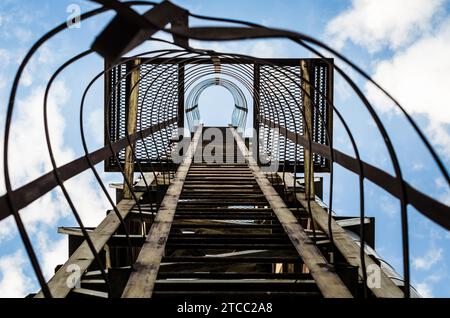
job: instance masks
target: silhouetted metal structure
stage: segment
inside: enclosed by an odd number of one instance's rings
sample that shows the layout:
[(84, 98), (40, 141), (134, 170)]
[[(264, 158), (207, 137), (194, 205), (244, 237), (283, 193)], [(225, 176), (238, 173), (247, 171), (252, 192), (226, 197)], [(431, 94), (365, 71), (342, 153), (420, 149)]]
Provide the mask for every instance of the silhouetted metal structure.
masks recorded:
[[(388, 133), (369, 101), (345, 72), (320, 52), (327, 51), (343, 61), (392, 100), (410, 123), (429, 152), (447, 184), (450, 180), (446, 168), (414, 121), (392, 97), (363, 71), (342, 55), (315, 39), (300, 33), (269, 28), (246, 22), (195, 15), (167, 1), (158, 4), (147, 1), (99, 1), (102, 7), (83, 14), (82, 21), (112, 9), (117, 14), (87, 51), (79, 53), (61, 66), (48, 81), (47, 93), (57, 77), (64, 69), (97, 52), (105, 58), (105, 70), (97, 75), (86, 88), (80, 106), (80, 129), (85, 155), (59, 168), (54, 161), (47, 120), (45, 126), (48, 149), (53, 167), (52, 171), (17, 189), (12, 189), (8, 161), (10, 135), (18, 83), (31, 57), (46, 41), (68, 27), (64, 23), (44, 35), (30, 50), (22, 62), (13, 83), (5, 122), (4, 170), (7, 193), (0, 198), (0, 220), (13, 215), (33, 267), (42, 289), (36, 297), (150, 297), (186, 294), (237, 294), (327, 297), (410, 297), (409, 254), (407, 211), (408, 204), (444, 228), (450, 229), (449, 207), (412, 187), (403, 179), (401, 165)], [(77, 228), (59, 228), (60, 232), (69, 235), (69, 260), (58, 269), (51, 281), (46, 283), (19, 211), (57, 186), (61, 189), (78, 223)], [(402, 215), (403, 265), (404, 279), (393, 277), (393, 271), (374, 253), (374, 220), (364, 215), (364, 182), (366, 178), (399, 200)], [(342, 76), (368, 110), (386, 145), (394, 171), (394, 176), (361, 160), (356, 142), (344, 118), (333, 103), (333, 72)], [(191, 48), (188, 39), (204, 41), (225, 41), (260, 38), (283, 38), (291, 40), (315, 54), (317, 59), (262, 59), (249, 56)], [(91, 171), (111, 205), (106, 217), (95, 229), (85, 227), (63, 183), (86, 170)], [(208, 85), (223, 85), (231, 90), (236, 102), (231, 127), (215, 128), (230, 139), (231, 143), (208, 140), (206, 128), (199, 123), (198, 96)], [(95, 151), (88, 152), (83, 128), (84, 98), (95, 82), (105, 77), (105, 146)], [(346, 218), (333, 215), (333, 167), (336, 163), (359, 177), (360, 218)], [(150, 51), (137, 56), (123, 57), (131, 50), (146, 41), (164, 41), (151, 38), (158, 31), (170, 33), (177, 48)], [(104, 160), (106, 171), (118, 171), (124, 176), (124, 183), (117, 195), (117, 202), (110, 197), (94, 166)], [(350, 139), (355, 158), (333, 148), (333, 117), (341, 122)], [(245, 100), (245, 89), (252, 98), (254, 136), (247, 141), (241, 133), (246, 121), (249, 101)], [(329, 172), (331, 179), (327, 207), (317, 196), (322, 192), (321, 183), (313, 177), (318, 172)], [(189, 27), (189, 17), (211, 21), (226, 22), (231, 26), (211, 27)], [(371, 285), (366, 278), (377, 270), (380, 286)], [(178, 129), (184, 127), (187, 117), (192, 135), (180, 136)], [(212, 161), (203, 151), (215, 141)], [(133, 6), (145, 6), (151, 8), (142, 15), (133, 10)], [(75, 271), (80, 273), (79, 285), (70, 283)], [(269, 173), (264, 171), (276, 161), (280, 167)], [(47, 102), (45, 98), (42, 111), (47, 119)], [(137, 173), (142, 177), (134, 183), (133, 173)], [(181, 161), (174, 160), (174, 155), (181, 155)], [(179, 153), (180, 145), (189, 146)]]

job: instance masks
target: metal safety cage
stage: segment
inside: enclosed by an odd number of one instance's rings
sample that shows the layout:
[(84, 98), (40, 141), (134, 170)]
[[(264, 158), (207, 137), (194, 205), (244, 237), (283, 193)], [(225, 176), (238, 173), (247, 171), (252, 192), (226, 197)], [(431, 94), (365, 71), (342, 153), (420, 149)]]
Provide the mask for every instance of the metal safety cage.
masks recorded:
[[(266, 158), (275, 156), (279, 163), (280, 171), (293, 171), (296, 165), (296, 172), (304, 172), (304, 147), (287, 137), (286, 131), (304, 135), (305, 131), (304, 118), (302, 114), (305, 95), (298, 85), (292, 78), (298, 76), (297, 81), (301, 82), (301, 71), (300, 64), (302, 60), (306, 62), (310, 78), (310, 82), (315, 89), (311, 93), (311, 97), (314, 108), (312, 116), (312, 141), (324, 145), (330, 145), (327, 136), (328, 131), (332, 140), (333, 124), (333, 109), (328, 106), (333, 104), (333, 59), (322, 60), (318, 59), (266, 59), (267, 64), (261, 63), (255, 64), (254, 79), (254, 86), (256, 91), (254, 104), (260, 104), (259, 109), (254, 108), (254, 126), (257, 132), (259, 158), (264, 155)], [(330, 163), (328, 159), (317, 154), (313, 154), (314, 170), (318, 172), (330, 172)], [(273, 109), (284, 109), (280, 112)], [(274, 134), (278, 135), (278, 138), (274, 138)], [(278, 134), (274, 130), (279, 130)]]
[[(126, 136), (128, 108), (128, 103), (132, 89), (138, 90), (138, 105), (137, 116), (138, 130), (146, 129), (156, 125), (158, 129), (151, 135), (135, 143), (135, 160), (139, 161), (143, 171), (148, 172), (160, 169), (172, 168), (173, 163), (169, 160), (170, 167), (162, 167), (161, 160), (167, 162), (170, 157), (169, 150), (177, 139), (178, 128), (183, 128), (184, 109), (179, 107), (184, 101), (183, 63), (161, 63), (157, 61), (144, 61), (139, 66), (140, 82), (135, 88), (130, 86), (132, 65), (130, 61), (121, 63), (105, 73), (105, 95), (104, 112), (105, 116), (104, 139), (105, 145), (121, 139)], [(105, 172), (119, 172), (119, 167), (115, 155), (105, 160)], [(125, 164), (125, 148), (118, 153), (119, 164)], [(109, 64), (105, 62), (105, 70), (109, 68)]]
[[(273, 141), (273, 128), (280, 128), (298, 134), (305, 134), (305, 129), (303, 124), (302, 105), (304, 95), (296, 82), (292, 80), (293, 74), (298, 76), (297, 81), (301, 81), (300, 64), (302, 60), (307, 61), (311, 82), (315, 88), (311, 94), (314, 105), (312, 135), (312, 141), (324, 145), (328, 145), (327, 131), (332, 135), (332, 110), (329, 106), (333, 101), (333, 84), (332, 59), (323, 60), (319, 59), (264, 59), (257, 62), (241, 58), (217, 58), (224, 69), (229, 65), (243, 64), (254, 69), (253, 79), (248, 76), (249, 82), (253, 82), (253, 92), (254, 126), (258, 148), (259, 160), (261, 155), (268, 157), (276, 153), (280, 171), (293, 171), (295, 165), (297, 172), (304, 172), (304, 150), (302, 146), (289, 139), (285, 133), (280, 132), (276, 150)], [(166, 59), (155, 58), (150, 61), (144, 61), (140, 67), (141, 81), (138, 86), (139, 94), (138, 121), (143, 129), (170, 122), (166, 127), (159, 127), (161, 130), (136, 143), (135, 158), (146, 172), (161, 166), (152, 164), (168, 157), (167, 150), (170, 146), (178, 129), (184, 127), (184, 114), (192, 110), (185, 108), (185, 73), (193, 73), (195, 68), (185, 69), (186, 64), (197, 66), (208, 64), (214, 67), (210, 58), (193, 58), (188, 61), (176, 58)], [(105, 144), (119, 140), (126, 135), (127, 107), (131, 89), (130, 84), (130, 71), (133, 64), (129, 62), (115, 66), (105, 75), (105, 138)], [(330, 172), (329, 160), (315, 153), (313, 159), (315, 172)], [(105, 160), (105, 171), (119, 171), (115, 155)], [(124, 164), (125, 150), (121, 150), (118, 156), (120, 163)], [(267, 91), (276, 91), (283, 96), (271, 98)], [(236, 116), (236, 111), (232, 115), (233, 123), (245, 120)], [(171, 85), (171, 97), (167, 98), (168, 91), (163, 85)], [(284, 109), (284, 112), (273, 112), (274, 107)], [(107, 140), (108, 133), (112, 140)], [(125, 80), (119, 81), (123, 75)]]

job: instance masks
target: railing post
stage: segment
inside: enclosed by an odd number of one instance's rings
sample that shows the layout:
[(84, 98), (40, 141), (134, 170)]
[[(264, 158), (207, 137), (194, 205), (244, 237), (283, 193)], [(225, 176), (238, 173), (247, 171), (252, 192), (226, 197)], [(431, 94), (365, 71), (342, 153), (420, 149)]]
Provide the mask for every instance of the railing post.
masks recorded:
[(187, 150), (183, 157), (182, 161), (178, 167), (175, 176), (166, 193), (162, 201), (159, 209), (155, 217), (145, 242), (140, 251), (122, 295), (123, 298), (150, 298), (152, 296), (161, 262), (166, 250), (166, 245), (174, 218), (180, 196), (189, 170), (194, 158), (198, 152), (198, 145), (202, 143), (203, 126), (201, 124), (196, 127), (196, 130)]
[[(130, 135), (136, 133), (137, 113), (138, 107), (139, 85), (139, 73), (140, 67), (138, 66), (140, 63), (140, 59), (134, 59), (131, 64), (131, 66), (136, 68), (131, 72), (129, 90), (130, 88), (130, 93), (128, 106), (127, 121), (127, 134)], [(128, 184), (133, 185), (134, 163), (134, 156), (133, 152), (135, 147), (135, 143), (131, 146), (133, 147), (127, 146), (125, 150), (125, 158), (124, 171), (125, 177), (123, 191), (123, 199), (131, 199), (131, 190), (128, 186)]]
[(260, 99), (260, 64), (254, 62), (254, 70), (253, 79), (254, 83), (253, 92), (253, 132), (254, 134), (252, 142), (256, 144), (255, 147), (251, 147), (256, 150), (256, 154), (252, 154), (259, 165), (260, 163), (260, 147), (259, 142), (260, 120), (260, 116), (262, 112), (261, 108)]
[[(300, 62), (301, 66), (302, 84), (302, 104), (303, 106), (305, 119), (303, 127), (305, 136), (308, 141), (312, 141), (313, 125), (313, 112), (311, 100), (311, 89), (309, 71), (309, 64), (306, 60), (302, 59)], [(312, 155), (311, 150), (304, 147), (304, 168), (305, 190), (306, 195), (308, 195), (310, 199), (315, 199), (314, 184), (314, 163), (312, 159)]]
[(184, 129), (185, 106), (184, 102), (185, 98), (185, 64), (181, 62), (177, 64), (178, 70), (178, 121), (177, 126), (178, 124), (178, 129)]

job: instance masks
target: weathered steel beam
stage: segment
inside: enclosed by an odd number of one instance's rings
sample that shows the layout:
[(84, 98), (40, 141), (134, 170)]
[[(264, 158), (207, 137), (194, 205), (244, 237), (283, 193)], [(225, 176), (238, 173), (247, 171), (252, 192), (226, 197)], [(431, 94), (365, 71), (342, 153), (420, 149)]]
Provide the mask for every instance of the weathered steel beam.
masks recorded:
[(174, 217), (179, 197), (181, 193), (185, 179), (191, 164), (202, 134), (203, 129), (202, 125), (199, 125), (189, 146), (189, 148), (182, 162), (178, 168), (176, 174), (169, 187), (158, 211), (146, 240), (133, 267), (134, 271), (132, 272), (122, 295), (125, 298), (147, 298), (152, 296), (155, 283), (158, 272)]
[[(12, 214), (7, 201), (9, 195), (15, 208), (19, 210), (25, 207), (56, 187), (59, 182), (55, 179), (55, 171), (51, 171), (43, 175), (13, 191), (0, 197), (0, 221)], [(66, 164), (56, 168), (56, 172), (60, 175), (62, 181), (66, 181), (73, 177), (90, 168), (89, 162), (84, 155)], [(109, 145), (106, 145), (99, 149), (88, 154), (92, 164), (96, 164), (111, 156), (112, 152), (116, 153), (125, 148), (128, 143), (127, 138), (125, 137)], [(176, 122), (177, 118), (174, 117), (166, 121), (154, 125), (134, 134), (129, 137), (132, 142), (142, 139)]]
[[(313, 109), (311, 99), (309, 96), (311, 96), (311, 90), (309, 70), (309, 65), (307, 61), (301, 59), (300, 65), (302, 76), (302, 80), (301, 84), (302, 88), (302, 102), (305, 122), (303, 134), (307, 140), (312, 140), (313, 132)], [(304, 161), (305, 189), (306, 189), (305, 193), (307, 193), (312, 200), (315, 197), (314, 188), (314, 168), (313, 155), (308, 147), (304, 147)]]
[[(333, 235), (333, 241), (335, 246), (350, 265), (358, 267), (360, 277), (362, 277), (362, 272), (360, 254), (360, 248), (358, 245), (336, 221), (332, 218), (331, 223), (331, 227)], [(366, 253), (365, 258), (366, 267), (379, 268), (380, 276), (380, 286), (368, 286), (375, 296), (385, 298), (403, 298), (403, 293), (400, 289), (381, 269)], [(325, 233), (329, 236), (330, 234), (328, 226), (328, 214), (316, 201), (310, 200), (311, 213), (314, 220)], [(308, 206), (308, 201), (304, 193), (298, 192), (296, 196), (299, 202), (304, 206)], [(285, 177), (286, 186), (293, 186), (294, 180), (290, 174), (286, 174)]]
[[(450, 218), (447, 217), (450, 213), (450, 207), (443, 203), (438, 201), (423, 193), (413, 187), (404, 180), (408, 203), (413, 206), (421, 213), (428, 218), (445, 228), (450, 230)], [(364, 177), (377, 185), (395, 197), (400, 199), (402, 197), (400, 183), (399, 179), (380, 169), (363, 161), (361, 161)], [(336, 149), (332, 149), (334, 162), (346, 169), (356, 174), (359, 174), (359, 163), (356, 159)], [(288, 130), (284, 127), (266, 118), (262, 117), (260, 122), (270, 127), (278, 128), (282, 136), (286, 135), (288, 139), (308, 148), (308, 142), (305, 136), (298, 134)], [(331, 160), (331, 151), (329, 146), (313, 142), (312, 145), (312, 152)]]
[[(72, 289), (68, 283), (73, 276), (73, 270), (75, 267), (80, 274), (84, 273), (92, 263), (94, 259), (94, 256), (87, 243), (86, 239), (69, 258), (66, 262), (55, 274), (48, 283), (49, 288), (53, 297), (58, 298), (63, 298), (67, 296)], [(111, 237), (117, 230), (121, 224), (119, 219), (115, 213), (109, 213), (104, 219), (89, 235), (96, 251), (98, 253), (103, 249), (105, 245)], [(123, 219), (128, 215), (135, 205), (135, 200), (123, 199), (117, 205), (118, 210)], [(41, 290), (35, 297), (40, 298), (44, 297), (44, 296)], [(135, 193), (137, 198), (139, 198), (144, 194), (141, 192)]]
[[(92, 49), (109, 60), (114, 61), (121, 57), (147, 40), (155, 33), (171, 22), (173, 28), (184, 30), (188, 28), (188, 11), (167, 1), (163, 1), (146, 12), (141, 15), (133, 11), (128, 15), (116, 15), (97, 38), (92, 45)], [(188, 46), (188, 39), (174, 35), (174, 42), (179, 45)], [(143, 18), (147, 20), (146, 27), (143, 29), (141, 23)]]
[(321, 292), (324, 297), (347, 298), (352, 298), (353, 296), (336, 273), (333, 267), (327, 262), (325, 258), (289, 209), (261, 170), (256, 161), (250, 153), (240, 135), (236, 132), (234, 128), (230, 127), (239, 149), (245, 157), (248, 164), (253, 173), (255, 178), (271, 207), (301, 258), (310, 271)]
[[(138, 107), (139, 89), (140, 67), (140, 59), (134, 59), (130, 64), (131, 68), (133, 68), (130, 77), (129, 93), (130, 95), (128, 103), (127, 124), (127, 134), (130, 135), (134, 134), (136, 132), (137, 120)], [(133, 186), (134, 163), (135, 159), (134, 158), (135, 144), (133, 143), (125, 148), (124, 171), (124, 178), (123, 199), (131, 199), (132, 195), (131, 190), (128, 185)]]

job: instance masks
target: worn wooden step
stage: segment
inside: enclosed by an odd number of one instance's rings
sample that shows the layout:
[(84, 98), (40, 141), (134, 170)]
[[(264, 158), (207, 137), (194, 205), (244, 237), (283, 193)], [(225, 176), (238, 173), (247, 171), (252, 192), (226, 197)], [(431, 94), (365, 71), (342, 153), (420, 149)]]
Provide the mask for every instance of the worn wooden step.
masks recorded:
[[(291, 249), (292, 246), (290, 242), (287, 238), (280, 237), (276, 239), (272, 238), (253, 238), (246, 236), (239, 238), (229, 238), (225, 237), (209, 238), (202, 237), (196, 238), (179, 236), (175, 237), (168, 238), (167, 248), (186, 249), (266, 249), (276, 249), (277, 245), (279, 245), (279, 249)], [(115, 235), (109, 239), (108, 244), (112, 247), (128, 247), (128, 243), (130, 243), (132, 247), (140, 247), (144, 243), (145, 238), (139, 235), (129, 235), (129, 241), (126, 236), (121, 234), (119, 235)], [(328, 243), (327, 237), (323, 235), (316, 235), (317, 239), (323, 244)], [(312, 234), (308, 235), (312, 238)]]
[(108, 298), (108, 293), (106, 292), (89, 289), (83, 288), (75, 288), (70, 291), (68, 298)]
[(192, 167), (189, 169), (189, 173), (198, 172), (222, 172), (227, 173), (240, 172), (244, 172), (251, 173), (251, 170), (247, 167)]
[(300, 257), (296, 256), (268, 256), (264, 257), (250, 256), (234, 256), (230, 257), (206, 256), (170, 256), (168, 257), (163, 257), (163, 263), (228, 263), (258, 263), (262, 264), (285, 263), (294, 263), (301, 262)]
[(253, 200), (243, 198), (243, 199), (220, 200), (195, 200), (197, 201), (189, 200), (179, 200), (178, 205), (178, 207), (193, 206), (200, 205), (205, 206), (241, 206), (246, 205), (250, 206), (259, 205), (267, 205), (269, 204), (265, 202), (257, 199)]
[(197, 278), (204, 279), (222, 279), (226, 280), (241, 279), (283, 279), (306, 280), (311, 280), (312, 278), (310, 274), (304, 273), (278, 273), (266, 272), (268, 273), (260, 272), (158, 272), (158, 279), (177, 278), (184, 278), (193, 279)]
[(253, 175), (250, 174), (246, 172), (239, 173), (241, 172), (229, 173), (222, 172), (224, 173), (218, 172), (211, 173), (205, 172), (192, 172), (187, 176), (187, 180), (194, 177), (198, 177), (202, 178), (207, 177), (207, 178), (216, 177), (218, 178), (223, 177), (237, 177), (239, 178), (246, 177), (250, 179), (253, 179)]
[(180, 223), (176, 223), (176, 222), (171, 226), (174, 228), (184, 228), (188, 229), (189, 228), (221, 228), (242, 229), (246, 229), (244, 228), (253, 229), (268, 229), (281, 228), (281, 224), (267, 224), (245, 223), (235, 223), (229, 224), (231, 223), (216, 224), (218, 223), (210, 224), (202, 224)]
[(259, 193), (181, 193), (179, 200), (202, 200), (202, 199), (210, 201), (213, 200), (232, 200), (238, 202), (241, 200), (247, 201), (250, 200), (254, 201), (255, 200), (259, 201), (264, 202), (265, 196)]
[(256, 182), (252, 180), (240, 179), (233, 178), (233, 179), (226, 178), (218, 179), (208, 179), (200, 178), (198, 179), (189, 179), (185, 180), (184, 189), (189, 188), (187, 187), (194, 188), (204, 186), (205, 189), (207, 186), (213, 188), (219, 188), (225, 184), (231, 188), (235, 187), (240, 188), (248, 187), (246, 188), (256, 188), (258, 187)]
[(108, 291), (107, 285), (103, 279), (87, 278), (83, 278), (80, 280), (80, 284), (82, 289), (99, 291), (99, 292), (103, 292), (107, 293)]
[(193, 291), (209, 291), (213, 292), (218, 291), (224, 292), (225, 291), (251, 291), (260, 292), (264, 291), (269, 292), (283, 291), (287, 292), (300, 291), (313, 291), (318, 292), (318, 290), (314, 280), (294, 280), (290, 279), (280, 280), (272, 279), (258, 280), (252, 279), (244, 280), (232, 279), (234, 280), (206, 279), (199, 279), (197, 280), (157, 280), (155, 288), (155, 291), (174, 291), (178, 290)]
[(230, 233), (196, 233), (192, 234), (184, 233), (185, 234), (177, 233), (171, 233), (169, 239), (174, 238), (189, 238), (189, 237), (202, 239), (203, 238), (208, 239), (208, 238), (231, 239), (235, 239), (233, 238), (240, 239), (276, 239), (288, 237), (286, 233), (263, 233), (265, 234), (257, 233), (251, 233), (253, 232), (242, 234)]
[(201, 178), (196, 179), (190, 178), (186, 178), (184, 186), (188, 185), (192, 187), (196, 186), (197, 185), (205, 185), (213, 187), (211, 188), (219, 187), (222, 185), (228, 185), (237, 187), (242, 186), (251, 186), (255, 188), (257, 188), (257, 183), (253, 179), (237, 178), (213, 178), (215, 179)]
[(286, 244), (290, 242), (288, 236), (281, 236), (276, 238), (272, 237), (261, 238), (249, 237), (224, 237), (196, 237), (193, 235), (179, 235), (181, 236), (172, 237), (167, 240), (173, 244), (180, 243), (191, 243), (218, 244), (226, 244), (230, 243), (235, 244)]
[(187, 187), (182, 190), (184, 190), (180, 195), (203, 195), (207, 194), (216, 195), (220, 195), (224, 196), (231, 195), (231, 196), (239, 194), (242, 195), (258, 195), (263, 196), (263, 194), (258, 188), (254, 187), (227, 187), (225, 191), (222, 186), (218, 185), (209, 188), (205, 187)]
[(226, 172), (224, 173), (233, 172), (241, 172), (252, 173), (250, 172), (252, 171), (247, 168), (231, 167), (226, 168), (224, 167), (199, 168), (192, 168), (191, 166), (188, 173), (203, 172)]
[(244, 189), (259, 190), (256, 185), (247, 183), (238, 182), (234, 184), (226, 183), (228, 182), (220, 183), (216, 183), (214, 184), (206, 182), (192, 183), (189, 181), (184, 184), (184, 185), (183, 189), (189, 191), (195, 189), (204, 189), (208, 190), (213, 188), (216, 189), (227, 189), (223, 191), (240, 189)]
[(244, 212), (242, 213), (251, 212), (266, 212), (271, 213), (273, 212), (271, 208), (260, 207), (256, 208), (255, 207), (243, 208), (218, 207), (215, 208), (211, 207), (212, 208), (206, 207), (180, 207), (180, 205), (177, 209), (177, 213), (182, 212), (199, 212), (203, 213), (203, 212), (207, 213), (211, 212), (216, 213), (224, 213), (228, 212), (235, 213)]
[(241, 243), (218, 243), (220, 244), (203, 242), (195, 243), (179, 243), (172, 240), (168, 240), (166, 247), (169, 249), (183, 249), (220, 250), (250, 250), (254, 249), (273, 250), (294, 250), (295, 252), (295, 247), (289, 243), (285, 244), (269, 243), (253, 243), (249, 244)]
[(237, 290), (229, 291), (218, 291), (214, 292), (206, 291), (199, 291), (179, 290), (177, 291), (155, 291), (152, 297), (156, 299), (176, 297), (177, 298), (185, 296), (194, 297), (209, 296), (213, 296), (216, 298), (221, 298), (232, 299), (229, 297), (235, 297), (237, 301), (245, 297), (258, 297), (263, 300), (266, 296), (268, 300), (278, 297), (285, 299), (310, 298), (323, 298), (320, 292), (287, 291), (241, 291)]
[(214, 214), (205, 214), (201, 215), (191, 214), (185, 214), (181, 215), (179, 214), (175, 214), (175, 219), (206, 219), (219, 220), (217, 219), (224, 220), (277, 220), (275, 216), (273, 215), (266, 215), (246, 214), (220, 214), (222, 215)]
[(212, 170), (216, 169), (229, 170), (243, 170), (250, 171), (250, 170), (247, 165), (229, 164), (208, 164), (204, 165), (191, 165), (189, 171), (196, 170)]

